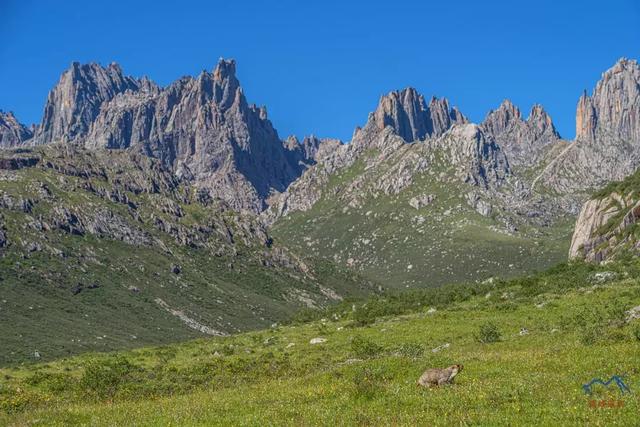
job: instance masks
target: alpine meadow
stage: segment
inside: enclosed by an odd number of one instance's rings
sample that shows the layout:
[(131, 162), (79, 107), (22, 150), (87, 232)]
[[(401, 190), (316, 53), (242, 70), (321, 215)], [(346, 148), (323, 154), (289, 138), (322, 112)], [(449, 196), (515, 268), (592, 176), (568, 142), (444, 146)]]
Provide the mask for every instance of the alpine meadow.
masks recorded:
[[(640, 408), (640, 127), (640, 68), (630, 43), (640, 25), (640, 9), (626, 1), (599, 7), (611, 33), (585, 36), (584, 45), (576, 45), (579, 19), (560, 21), (575, 12), (544, 1), (545, 25), (534, 25), (541, 15), (516, 4), (441, 6), (405, 0), (399, 4), (299, 4), (224, 3), (100, 5), (7, 2), (0, 78), (3, 109), (16, 102), (18, 113), (0, 110), (0, 426), (265, 426), (528, 426), (637, 425)], [(389, 82), (423, 82), (453, 89), (457, 104), (413, 86), (387, 87), (378, 100), (356, 114), (347, 140), (337, 131), (355, 105)], [(500, 87), (516, 87), (513, 99), (549, 99), (551, 108), (535, 103), (523, 110), (500, 92), (497, 104), (477, 107)], [(219, 52), (232, 52), (200, 72), (175, 79), (169, 72), (191, 57), (183, 72)], [(605, 64), (599, 76), (591, 67), (566, 65), (562, 45), (594, 53), (579, 64)], [(50, 88), (37, 124), (25, 125), (19, 117), (33, 115), (32, 92), (44, 85)], [(289, 100), (296, 92), (330, 96), (331, 108), (307, 98), (297, 106)], [(278, 133), (321, 124), (329, 136)], [(251, 102), (254, 92), (277, 103), (276, 115)], [(596, 82), (592, 89), (566, 96), (574, 80)], [(129, 63), (136, 73), (145, 68), (160, 80), (128, 74)], [(553, 90), (541, 90), (531, 66)], [(591, 4), (578, 15), (598, 18)], [(47, 54), (33, 57), (36, 38)], [(501, 65), (513, 70), (513, 79), (502, 78)], [(540, 70), (556, 67), (557, 82)], [(477, 45), (487, 39), (502, 43), (488, 48)], [(41, 78), (26, 69), (39, 63)], [(525, 53), (513, 48), (535, 40)]]

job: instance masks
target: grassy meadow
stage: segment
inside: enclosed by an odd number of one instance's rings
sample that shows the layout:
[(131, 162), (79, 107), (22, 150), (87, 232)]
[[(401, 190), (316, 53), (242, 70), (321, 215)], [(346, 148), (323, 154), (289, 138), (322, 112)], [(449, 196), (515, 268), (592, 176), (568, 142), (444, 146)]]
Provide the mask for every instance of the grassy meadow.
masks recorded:
[[(373, 297), (367, 301), (349, 302), (320, 311), (301, 312), (295, 321), (266, 330), (114, 353), (88, 354), (40, 364), (26, 364), (0, 369), (0, 425), (471, 425), (637, 425), (640, 387), (640, 320), (626, 322), (626, 311), (640, 304), (640, 267), (634, 264), (598, 266), (574, 264), (562, 265), (541, 274), (507, 281), (491, 280), (475, 285), (458, 285)], [(444, 367), (456, 363), (465, 365), (454, 384), (428, 390), (417, 387), (415, 382), (425, 368)], [(632, 392), (623, 394), (615, 387), (593, 386), (593, 395), (587, 395), (581, 386), (595, 378), (607, 379), (619, 374)], [(325, 342), (310, 344), (313, 338), (325, 338)]]

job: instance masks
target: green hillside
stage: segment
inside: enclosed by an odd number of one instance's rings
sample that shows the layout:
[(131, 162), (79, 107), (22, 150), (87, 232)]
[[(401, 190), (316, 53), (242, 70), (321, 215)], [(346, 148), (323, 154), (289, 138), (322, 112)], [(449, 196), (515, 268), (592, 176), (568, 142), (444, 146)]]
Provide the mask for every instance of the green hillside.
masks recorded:
[(103, 351), (180, 341), (212, 334), (229, 333), (270, 326), (304, 307), (325, 305), (343, 297), (369, 294), (370, 286), (351, 273), (345, 273), (324, 262), (300, 261), (299, 257), (272, 241), (265, 229), (253, 217), (229, 210), (219, 201), (204, 198), (193, 188), (181, 182), (148, 157), (128, 152), (88, 152), (77, 148), (52, 145), (32, 150), (6, 151), (0, 159), (0, 334), (0, 364), (49, 359), (87, 351)]
[[(347, 302), (324, 311), (302, 314), (309, 322), (236, 335), (110, 354), (88, 354), (47, 363), (0, 369), (0, 424), (28, 425), (345, 425), (635, 425), (640, 404), (637, 395), (640, 373), (635, 363), (640, 356), (640, 320), (626, 321), (628, 309), (640, 305), (640, 265), (636, 262), (599, 267), (585, 264), (562, 265), (542, 274), (506, 281), (495, 280), (468, 286), (451, 286), (383, 296), (357, 303)], [(465, 365), (455, 384), (429, 390), (417, 388), (415, 382), (425, 368), (444, 367), (456, 363)], [(586, 395), (582, 386), (596, 378), (608, 379), (619, 374), (632, 393), (622, 394), (616, 386), (593, 386), (592, 395)], [(310, 345), (312, 338), (323, 338), (327, 341)]]
[[(462, 182), (456, 176), (455, 168), (441, 156), (424, 172), (415, 175), (408, 186), (395, 195), (373, 190), (381, 180), (394, 175), (403, 161), (425, 149), (418, 144), (407, 145), (386, 160), (368, 168), (362, 160), (332, 175), (322, 190), (322, 197), (307, 211), (297, 211), (279, 219), (274, 225), (272, 232), (276, 240), (300, 253), (322, 258), (350, 267), (354, 271), (389, 288), (422, 287), (462, 281), (481, 280), (497, 275), (514, 276), (526, 272), (539, 271), (566, 260), (575, 218), (569, 215), (559, 216), (543, 225), (537, 224), (534, 219), (515, 215), (513, 207), (505, 206), (497, 194), (491, 197), (492, 209), (489, 215), (482, 215), (467, 203), (468, 193), (475, 193), (487, 197), (480, 189)], [(434, 200), (417, 209), (410, 204), (411, 200), (426, 195)], [(374, 158), (377, 152), (371, 152), (363, 157)]]

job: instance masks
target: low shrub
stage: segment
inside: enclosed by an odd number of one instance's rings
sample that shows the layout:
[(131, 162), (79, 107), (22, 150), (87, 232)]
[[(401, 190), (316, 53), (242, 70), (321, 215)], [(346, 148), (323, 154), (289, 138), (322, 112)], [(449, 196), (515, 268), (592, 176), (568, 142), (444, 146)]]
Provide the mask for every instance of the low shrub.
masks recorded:
[(404, 343), (396, 348), (396, 353), (404, 357), (415, 359), (421, 357), (424, 353), (425, 349), (423, 345), (418, 343)]
[(353, 393), (355, 397), (360, 399), (369, 400), (373, 398), (384, 389), (384, 383), (387, 379), (381, 370), (373, 368), (367, 367), (356, 370), (352, 378), (353, 384)]
[(129, 377), (136, 368), (124, 356), (116, 356), (105, 359), (95, 359), (91, 360), (85, 365), (85, 369), (79, 383), (80, 389), (98, 399), (113, 399), (120, 386), (127, 381)]
[(632, 330), (632, 334), (639, 342), (640, 340), (640, 324), (636, 324), (633, 328)]
[(361, 358), (366, 358), (373, 357), (381, 353), (384, 349), (384, 347), (369, 340), (359, 336), (357, 336), (352, 339), (351, 344), (351, 349), (356, 357)]
[(32, 376), (25, 378), (25, 383), (34, 386), (38, 386), (47, 391), (52, 392), (60, 392), (71, 389), (75, 382), (75, 381), (70, 375), (61, 373), (48, 373), (40, 371), (36, 371)]
[(587, 324), (581, 328), (580, 335), (580, 342), (585, 345), (592, 345), (596, 343), (600, 339), (602, 332), (602, 328), (601, 328), (595, 324)]
[(479, 327), (478, 335), (477, 333), (476, 338), (480, 343), (492, 343), (500, 341), (501, 337), (500, 331), (497, 325), (492, 322), (487, 322), (483, 324)]

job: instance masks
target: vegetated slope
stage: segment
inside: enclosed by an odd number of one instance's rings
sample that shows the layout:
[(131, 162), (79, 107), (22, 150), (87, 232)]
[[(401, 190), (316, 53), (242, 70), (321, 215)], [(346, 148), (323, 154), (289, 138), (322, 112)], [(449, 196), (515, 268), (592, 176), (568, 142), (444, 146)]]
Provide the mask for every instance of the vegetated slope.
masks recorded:
[[(640, 304), (639, 265), (635, 262), (606, 266), (575, 264), (560, 266), (542, 274), (508, 281), (494, 281), (466, 286), (450, 286), (384, 296), (357, 303), (349, 302), (320, 313), (308, 313), (312, 322), (237, 335), (198, 340), (192, 342), (107, 355), (85, 355), (49, 363), (0, 370), (5, 383), (0, 392), (0, 422), (11, 424), (171, 424), (242, 425), (270, 423), (280, 425), (337, 424), (412, 425), (594, 425), (616, 423), (633, 426), (640, 405), (634, 393), (622, 394), (618, 388), (594, 386), (590, 396), (582, 388), (596, 377), (606, 380), (618, 374), (634, 392), (640, 373), (635, 364), (640, 354), (640, 324), (625, 311)], [(450, 366), (456, 362), (465, 366), (453, 385), (427, 390), (416, 387), (416, 380), (426, 368)]]
[(0, 307), (2, 344), (0, 348), (0, 363), (52, 358), (91, 350), (108, 350), (171, 342), (207, 335), (225, 334), (269, 325), (288, 317), (301, 307), (320, 306), (350, 295), (362, 295), (371, 291), (370, 286), (350, 273), (344, 274), (327, 263), (301, 262), (297, 256), (272, 241), (264, 226), (253, 216), (232, 211), (222, 201), (183, 183), (157, 161), (132, 151), (90, 151), (69, 145), (56, 144), (31, 150), (3, 151), (0, 160)]
[(640, 229), (637, 224), (640, 217), (640, 171), (639, 171), (621, 181), (611, 183), (601, 190), (594, 194), (593, 198), (587, 201), (584, 205), (577, 220), (570, 251), (570, 257), (599, 262), (632, 256), (637, 256), (640, 252)]
[[(335, 168), (336, 159), (320, 159), (318, 164), (307, 171), (266, 213), (277, 213), (273, 229), (274, 237), (290, 247), (345, 265), (370, 278), (377, 278), (387, 287), (432, 286), (455, 281), (479, 280), (496, 275), (507, 276), (546, 268), (566, 258), (573, 217), (552, 201), (551, 196), (530, 193), (513, 173), (498, 145), (476, 125), (467, 124), (456, 126), (438, 138), (407, 144), (387, 128), (381, 133), (369, 126), (362, 130), (352, 146), (342, 147), (342, 167)], [(553, 153), (554, 144), (543, 151)], [(370, 137), (373, 142), (362, 142)]]

